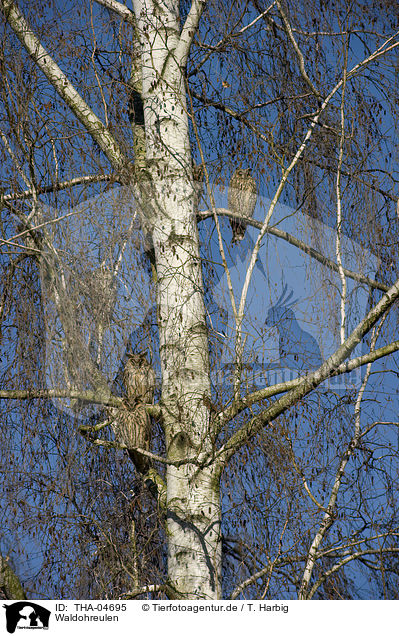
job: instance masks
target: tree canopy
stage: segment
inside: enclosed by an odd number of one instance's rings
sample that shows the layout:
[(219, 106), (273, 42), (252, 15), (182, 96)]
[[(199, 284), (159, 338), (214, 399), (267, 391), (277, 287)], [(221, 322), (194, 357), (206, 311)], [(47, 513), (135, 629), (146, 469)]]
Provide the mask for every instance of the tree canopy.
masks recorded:
[(0, 0), (1, 31), (0, 64), (1, 235), (0, 344), (1, 464), (0, 589), (5, 598), (301, 598), (397, 598), (399, 426), (398, 417), (398, 263), (399, 211), (397, 135), (399, 30), (397, 4), (390, 2), (341, 1), (185, 0), (91, 0), (83, 5), (72, 0)]

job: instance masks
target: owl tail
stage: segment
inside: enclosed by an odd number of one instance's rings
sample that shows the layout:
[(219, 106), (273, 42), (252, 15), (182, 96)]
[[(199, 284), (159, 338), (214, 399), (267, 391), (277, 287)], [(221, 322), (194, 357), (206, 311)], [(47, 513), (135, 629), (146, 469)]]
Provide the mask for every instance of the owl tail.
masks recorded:
[(128, 450), (129, 456), (138, 472), (143, 474), (147, 473), (150, 467), (150, 458), (146, 457), (134, 450)]
[(232, 233), (232, 242), (233, 244), (243, 240), (245, 235), (246, 228), (246, 224), (242, 223), (243, 222), (236, 221), (232, 220), (234, 221), (231, 221)]

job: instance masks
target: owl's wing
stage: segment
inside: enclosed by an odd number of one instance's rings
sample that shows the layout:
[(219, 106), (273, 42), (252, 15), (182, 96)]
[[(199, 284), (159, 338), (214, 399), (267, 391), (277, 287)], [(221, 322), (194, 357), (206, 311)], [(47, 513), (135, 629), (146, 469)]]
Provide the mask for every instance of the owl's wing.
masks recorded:
[(228, 191), (228, 207), (233, 213), (235, 210), (235, 193), (232, 187), (232, 186), (231, 182)]
[(228, 190), (228, 205), (230, 210), (238, 213), (240, 205), (240, 197), (241, 193), (240, 191), (242, 186), (241, 179), (235, 172), (231, 179)]

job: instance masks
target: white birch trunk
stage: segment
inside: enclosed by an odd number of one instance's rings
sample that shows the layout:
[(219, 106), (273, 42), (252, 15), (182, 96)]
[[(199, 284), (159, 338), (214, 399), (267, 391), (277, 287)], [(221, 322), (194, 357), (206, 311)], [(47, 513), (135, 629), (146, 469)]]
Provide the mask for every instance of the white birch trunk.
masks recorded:
[(194, 196), (188, 123), (182, 65), (175, 53), (179, 40), (178, 3), (172, 1), (161, 5), (150, 0), (136, 0), (135, 10), (142, 47), (143, 91), (146, 137), (147, 176), (139, 184), (146, 224), (151, 230), (155, 251), (157, 274), (157, 297), (162, 377), (162, 402), (168, 459), (177, 462), (192, 457), (196, 462), (167, 467), (167, 500), (168, 580), (172, 595), (178, 598), (220, 598), (221, 553), (219, 481), (212, 468), (198, 469), (198, 459), (212, 449), (208, 403), (210, 392), (208, 346), (198, 234), (194, 209)]

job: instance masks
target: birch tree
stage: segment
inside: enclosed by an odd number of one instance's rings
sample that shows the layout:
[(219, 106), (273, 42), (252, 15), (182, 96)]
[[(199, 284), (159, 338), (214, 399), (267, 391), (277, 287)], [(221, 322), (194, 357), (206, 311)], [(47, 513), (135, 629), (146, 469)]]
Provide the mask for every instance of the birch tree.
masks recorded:
[[(27, 546), (45, 541), (43, 514), (50, 501), (61, 528), (74, 527), (58, 554), (54, 535), (51, 562), (38, 558), (42, 572), (59, 563), (48, 589), (59, 594), (194, 599), (285, 596), (304, 599), (355, 596), (359, 580), (369, 596), (393, 597), (398, 547), (396, 417), (392, 378), (397, 376), (397, 212), (397, 164), (394, 145), (397, 104), (397, 51), (399, 40), (394, 6), (379, 17), (377, 4), (318, 6), (303, 1), (299, 14), (291, 3), (232, 2), (156, 0), (94, 0), (81, 7), (54, 2), (47, 5), (0, 0), (3, 20), (1, 137), (3, 160), (2, 211), (2, 402), (4, 410), (3, 448), (12, 460), (4, 498), (16, 515), (38, 519), (26, 530)], [(291, 247), (303, 259), (296, 285), (301, 291), (308, 267), (330, 310), (314, 319), (331, 334), (334, 348), (298, 326), (298, 310), (284, 280), (276, 292), (263, 250), (270, 239)], [(152, 420), (152, 447), (133, 447), (119, 431), (131, 425), (136, 406), (127, 400), (121, 372), (129, 352), (144, 353), (157, 370), (156, 401), (143, 407)], [(258, 185), (258, 206), (241, 246), (231, 245), (226, 219), (240, 216), (223, 206), (224, 191), (236, 166), (250, 166)], [(39, 593), (35, 583), (18, 568), (19, 545), (12, 551), (13, 531), (5, 513), (1, 561), (8, 573), (2, 588), (7, 598)], [(82, 550), (81, 587), (62, 587), (64, 564)], [(257, 323), (250, 305), (256, 272), (262, 271), (265, 289), (256, 289), (270, 310)], [(308, 239), (286, 230), (286, 218), (307, 218)], [(319, 347), (314, 363), (296, 364), (308, 346)], [(270, 373), (285, 364), (291, 374), (272, 382)], [(266, 353), (271, 332), (279, 347), (279, 354)], [(336, 391), (332, 379), (357, 377)], [(52, 474), (69, 476), (59, 492)], [(326, 246), (320, 227), (331, 230)], [(286, 318), (291, 315), (287, 350)], [(84, 572), (93, 563), (93, 581)], [(233, 270), (243, 275), (238, 288)]]

